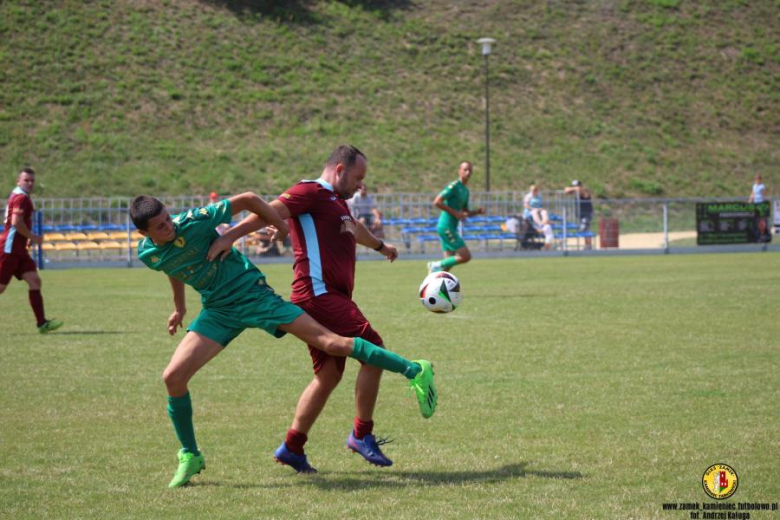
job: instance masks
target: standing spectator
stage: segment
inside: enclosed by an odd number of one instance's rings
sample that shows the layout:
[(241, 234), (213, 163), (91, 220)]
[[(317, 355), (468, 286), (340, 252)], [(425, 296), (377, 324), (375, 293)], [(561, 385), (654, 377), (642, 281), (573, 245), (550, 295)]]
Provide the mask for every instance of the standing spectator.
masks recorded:
[(531, 223), (536, 230), (544, 235), (545, 239), (544, 242), (543, 250), (551, 250), (554, 237), (547, 210), (543, 208), (542, 198), (539, 194), (538, 188), (535, 184), (530, 186), (529, 191), (524, 198), (523, 202), (524, 206), (524, 211), (523, 215), (524, 219)]
[(30, 197), (35, 184), (35, 171), (31, 168), (24, 168), (19, 173), (17, 179), (17, 187), (13, 190), (7, 203), (4, 229), (0, 237), (0, 294), (3, 293), (13, 276), (20, 280), (24, 280), (29, 286), (29, 302), (33, 310), (40, 333), (48, 333), (61, 327), (64, 323), (59, 320), (46, 320), (43, 299), (41, 292), (42, 282), (38, 274), (36, 265), (27, 249), (28, 243), (40, 245), (44, 238), (31, 232), (34, 207)]
[[(578, 193), (578, 212), (580, 221), (578, 231), (580, 233), (585, 233), (590, 231), (593, 214), (592, 195), (589, 189), (585, 187), (580, 180), (573, 180), (571, 186), (564, 189), (566, 194)], [(585, 236), (585, 249), (592, 250), (592, 240), (590, 236)]]
[(382, 218), (382, 214), (377, 208), (373, 197), (367, 193), (367, 187), (364, 183), (350, 200), (347, 201), (354, 217), (371, 231), (376, 237), (381, 238), (384, 236)]
[(765, 199), (766, 186), (763, 184), (761, 174), (756, 174), (754, 184), (749, 198), (749, 202), (757, 204), (763, 202)]

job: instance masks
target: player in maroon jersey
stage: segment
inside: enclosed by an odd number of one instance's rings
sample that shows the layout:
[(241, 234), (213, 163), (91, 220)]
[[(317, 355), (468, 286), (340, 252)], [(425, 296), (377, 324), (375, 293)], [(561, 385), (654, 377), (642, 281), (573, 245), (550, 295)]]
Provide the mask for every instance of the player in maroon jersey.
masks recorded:
[[(382, 254), (392, 262), (398, 257), (397, 249), (373, 235), (363, 224), (352, 218), (346, 202), (360, 187), (367, 171), (367, 158), (354, 146), (339, 146), (330, 156), (319, 179), (302, 181), (290, 188), (271, 204), (290, 225), (290, 232), (295, 258), (291, 300), (324, 326), (339, 334), (352, 334), (383, 347), (383, 341), (352, 300), (356, 257), (356, 244), (367, 246)], [(294, 419), (284, 441), (275, 453), (277, 460), (290, 465), (299, 472), (313, 470), (306, 461), (304, 451), (308, 433), (341, 379), (345, 365), (345, 358), (336, 358), (309, 347), (313, 363), (314, 377), (299, 399)], [(379, 448), (385, 441), (373, 436), (373, 415), (379, 389), (382, 370), (362, 363), (356, 382), (356, 413), (353, 428), (347, 439), (347, 447), (363, 456), (368, 462), (380, 466), (391, 466), (392, 462)], [(228, 232), (220, 244), (215, 244), (209, 254), (212, 259), (231, 245), (236, 238), (255, 230), (258, 223), (250, 216)]]
[(32, 232), (32, 223), (34, 208), (30, 195), (34, 189), (35, 173), (32, 168), (24, 168), (18, 173), (17, 186), (12, 192), (7, 202), (3, 233), (0, 236), (0, 295), (4, 292), (12, 277), (26, 281), (29, 287), (29, 301), (35, 316), (39, 332), (46, 333), (57, 329), (64, 324), (59, 320), (46, 320), (43, 299), (41, 292), (42, 282), (38, 274), (36, 265), (28, 251), (28, 243), (41, 245), (43, 237)]

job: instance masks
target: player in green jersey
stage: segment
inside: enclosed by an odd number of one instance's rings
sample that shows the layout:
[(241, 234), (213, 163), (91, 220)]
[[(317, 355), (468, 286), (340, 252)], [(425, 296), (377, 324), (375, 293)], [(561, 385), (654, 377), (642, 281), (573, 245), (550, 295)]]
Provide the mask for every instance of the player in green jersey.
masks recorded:
[(457, 264), (463, 264), (471, 260), (471, 252), (458, 232), (459, 222), (473, 215), (484, 214), (484, 207), (476, 210), (469, 210), (469, 192), (467, 185), (472, 174), (472, 164), (466, 160), (459, 165), (459, 180), (452, 182), (437, 195), (433, 203), (435, 207), (441, 210), (437, 230), (440, 237), (444, 257), (442, 261), (428, 262), (428, 272), (448, 271)]
[(168, 413), (182, 447), (179, 453), (179, 465), (169, 487), (180, 487), (205, 468), (205, 461), (195, 440), (191, 402), (188, 383), (195, 373), (219, 353), (246, 328), (260, 328), (278, 338), (289, 332), (308, 344), (333, 356), (351, 357), (392, 372), (400, 373), (410, 379), (424, 417), (430, 417), (435, 410), (436, 396), (431, 365), (428, 361), (411, 361), (360, 338), (347, 338), (329, 331), (295, 305), (280, 298), (267, 284), (264, 275), (243, 255), (234, 248), (217, 261), (207, 260), (208, 249), (218, 236), (215, 228), (221, 224), (229, 224), (236, 213), (249, 210), (276, 229), (274, 239), (283, 239), (288, 232), (287, 224), (272, 207), (254, 193), (248, 192), (205, 207), (192, 209), (172, 216), (158, 199), (144, 195), (134, 198), (130, 209), (132, 221), (144, 238), (138, 245), (139, 259), (150, 268), (167, 274), (173, 291), (174, 311), (168, 319), (168, 331), (172, 336), (181, 327), (186, 310), (184, 284), (192, 286), (201, 296), (202, 311), (188, 328), (187, 333), (176, 349), (162, 376), (168, 392)]

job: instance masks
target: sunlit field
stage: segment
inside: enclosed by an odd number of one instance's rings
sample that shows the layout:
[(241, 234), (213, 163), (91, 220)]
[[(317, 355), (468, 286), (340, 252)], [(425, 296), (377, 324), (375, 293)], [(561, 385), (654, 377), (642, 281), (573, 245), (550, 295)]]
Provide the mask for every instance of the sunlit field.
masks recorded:
[[(311, 433), (306, 453), (320, 474), (303, 477), (273, 462), (272, 454), (291, 422), (298, 396), (312, 376), (307, 348), (294, 338), (275, 339), (261, 331), (248, 330), (193, 379), (191, 386), (196, 433), (208, 467), (185, 488), (170, 490), (166, 487), (175, 469), (178, 444), (168, 418), (161, 373), (180, 337), (169, 338), (165, 325), (173, 304), (166, 277), (145, 269), (43, 270), (47, 314), (66, 321), (65, 327), (45, 337), (36, 332), (24, 284), (14, 280), (0, 299), (2, 326), (0, 338), (0, 518), (622, 518), (690, 519), (688, 512), (663, 510), (663, 503), (714, 503), (702, 490), (702, 475), (711, 464), (726, 463), (739, 473), (739, 489), (727, 502), (773, 502), (780, 499), (778, 472), (780, 397), (780, 254), (750, 254), (596, 258), (478, 259), (453, 271), (461, 279), (464, 304), (448, 316), (429, 313), (420, 305), (415, 292), (425, 273), (424, 261), (359, 262), (355, 299), (391, 348), (407, 357), (433, 360), (440, 396), (435, 417), (423, 420), (402, 376), (386, 373), (375, 417), (375, 433), (395, 439), (384, 451), (395, 463), (391, 468), (373, 468), (344, 447), (354, 414), (353, 393), (357, 362), (349, 359), (344, 379)], [(261, 266), (278, 293), (289, 296), (290, 264)], [(197, 296), (188, 291), (188, 322), (200, 311)], [(774, 518), (778, 513), (754, 513), (751, 518)]]

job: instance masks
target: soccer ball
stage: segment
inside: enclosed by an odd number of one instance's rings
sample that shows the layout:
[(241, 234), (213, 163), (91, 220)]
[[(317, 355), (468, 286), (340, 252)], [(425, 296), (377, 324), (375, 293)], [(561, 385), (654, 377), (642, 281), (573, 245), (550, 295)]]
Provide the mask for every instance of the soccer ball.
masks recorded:
[(448, 313), (456, 309), (460, 303), (462, 298), (459, 280), (455, 276), (447, 272), (442, 271), (429, 274), (423, 281), (419, 289), (420, 302), (429, 310), (436, 313)]

